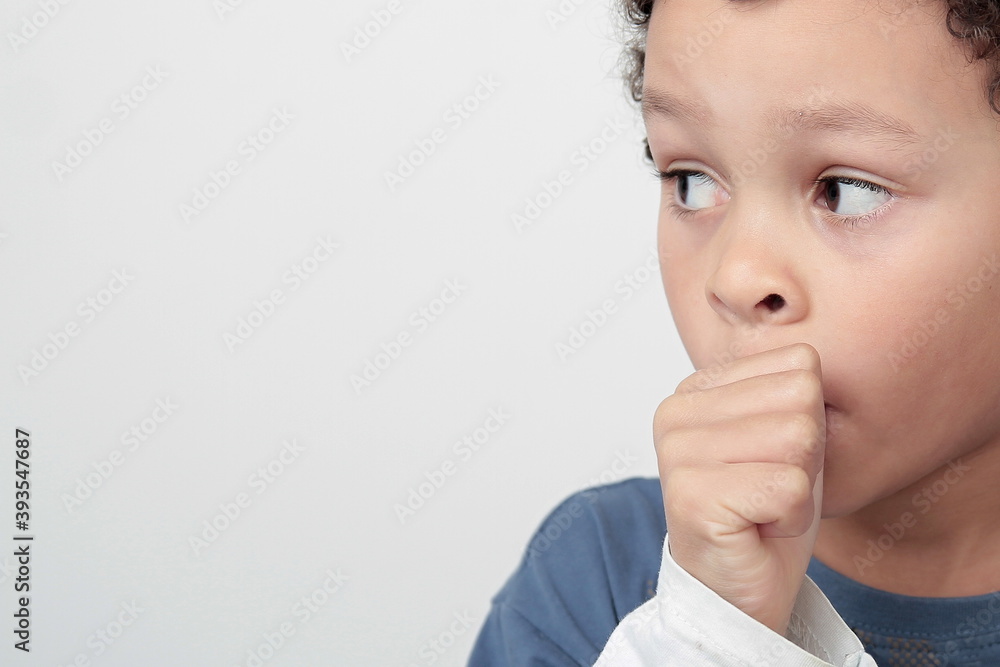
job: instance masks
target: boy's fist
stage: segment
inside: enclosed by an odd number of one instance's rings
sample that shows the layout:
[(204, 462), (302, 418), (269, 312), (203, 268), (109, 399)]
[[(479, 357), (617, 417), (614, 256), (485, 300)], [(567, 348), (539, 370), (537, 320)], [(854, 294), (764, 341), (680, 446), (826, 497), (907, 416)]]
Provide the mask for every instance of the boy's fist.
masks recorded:
[(752, 355), (715, 368), (696, 372), (681, 382), (674, 394), (659, 404), (654, 417), (654, 436), (668, 529), (668, 545), (672, 557), (680, 566), (732, 604), (780, 634), (784, 633), (811, 556), (819, 525), (826, 426), (820, 359), (815, 349), (806, 343), (798, 343)]

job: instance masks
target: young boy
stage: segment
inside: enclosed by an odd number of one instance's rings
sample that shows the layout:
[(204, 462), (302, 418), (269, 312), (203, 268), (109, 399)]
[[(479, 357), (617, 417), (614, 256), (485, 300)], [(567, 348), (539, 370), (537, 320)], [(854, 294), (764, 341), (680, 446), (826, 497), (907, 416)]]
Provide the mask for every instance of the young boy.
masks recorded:
[(471, 665), (753, 665), (1000, 665), (1000, 175), (1000, 111), (997, 107), (1000, 0), (625, 0), (635, 31), (627, 77), (645, 118), (651, 159), (664, 184), (657, 237), (664, 288), (678, 330), (696, 369), (655, 411), (653, 430), (660, 480), (632, 480), (578, 494), (556, 509), (530, 544), (522, 564), (498, 595), (472, 654)]

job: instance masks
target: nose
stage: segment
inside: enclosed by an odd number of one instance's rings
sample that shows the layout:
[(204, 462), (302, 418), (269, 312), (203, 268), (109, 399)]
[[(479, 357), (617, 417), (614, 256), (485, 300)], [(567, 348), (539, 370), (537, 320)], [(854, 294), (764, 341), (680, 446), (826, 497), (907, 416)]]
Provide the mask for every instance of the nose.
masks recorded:
[(804, 319), (808, 312), (807, 291), (803, 284), (798, 258), (804, 255), (802, 247), (797, 248), (792, 226), (773, 224), (774, 215), (744, 216), (734, 206), (716, 231), (711, 255), (715, 261), (706, 286), (706, 297), (711, 306), (724, 320), (733, 325), (754, 326), (788, 324)]

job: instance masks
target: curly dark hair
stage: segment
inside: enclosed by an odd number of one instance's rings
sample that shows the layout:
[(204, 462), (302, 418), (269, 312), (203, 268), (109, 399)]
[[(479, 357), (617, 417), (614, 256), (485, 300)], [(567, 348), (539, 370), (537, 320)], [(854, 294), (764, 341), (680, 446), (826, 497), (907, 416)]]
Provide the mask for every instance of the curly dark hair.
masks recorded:
[[(985, 93), (991, 108), (996, 114), (1000, 114), (1000, 103), (997, 98), (1000, 87), (1000, 0), (944, 0), (947, 4), (946, 26), (950, 34), (964, 43), (969, 62), (986, 59), (992, 69)], [(646, 37), (650, 19), (655, 0), (620, 0), (619, 8), (625, 33), (621, 65), (626, 91), (636, 103), (641, 103), (642, 95)], [(647, 142), (646, 147), (647, 159), (652, 160)]]

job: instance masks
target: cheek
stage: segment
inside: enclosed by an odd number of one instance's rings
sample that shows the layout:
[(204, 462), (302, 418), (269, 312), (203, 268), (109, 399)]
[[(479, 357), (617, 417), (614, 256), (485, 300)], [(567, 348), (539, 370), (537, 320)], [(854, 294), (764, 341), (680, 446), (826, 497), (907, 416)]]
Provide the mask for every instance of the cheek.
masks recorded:
[(687, 355), (696, 370), (727, 364), (742, 356), (745, 342), (728, 327), (712, 309), (705, 296), (705, 279), (697, 272), (699, 267), (690, 264), (674, 264), (664, 270), (664, 282), (671, 315), (680, 339)]
[(692, 248), (682, 246), (676, 235), (668, 236), (662, 216), (658, 233), (658, 247), (663, 285), (671, 315), (687, 354), (697, 368), (701, 368), (710, 354), (711, 342), (705, 323), (712, 311), (704, 296), (705, 279), (700, 270)]
[[(1000, 435), (1000, 338), (994, 335), (1000, 325), (1000, 265), (995, 271), (975, 253), (966, 254), (974, 260), (933, 267), (929, 257), (908, 280), (878, 281), (886, 287), (877, 292), (874, 283), (865, 292), (871, 297), (853, 305), (841, 303), (832, 308), (855, 315), (840, 320), (833, 354), (845, 401), (844, 431), (839, 441), (845, 449), (831, 467), (837, 476), (835, 505), (852, 506), (869, 494), (883, 495), (919, 479), (946, 461), (964, 455)], [(955, 257), (958, 249), (952, 248), (950, 257)]]
[(908, 377), (941, 374), (942, 381), (953, 368), (971, 381), (976, 375), (994, 365), (999, 339), (994, 335), (1000, 316), (1000, 266), (992, 258), (969, 254), (975, 259), (929, 274), (948, 278), (933, 280), (917, 275), (897, 286), (895, 300), (892, 294), (884, 294), (886, 307), (880, 310), (884, 321), (879, 338), (873, 341), (882, 358), (873, 361), (887, 367), (900, 383)]
[[(907, 388), (917, 405), (924, 405), (923, 412), (929, 418), (936, 416), (948, 430), (941, 436), (954, 438), (962, 436), (954, 427), (960, 426), (973, 433), (995, 419), (1000, 396), (1000, 341), (996, 334), (1000, 319), (1000, 276), (985, 263), (968, 263), (937, 299), (929, 299), (920, 319), (897, 331), (884, 355), (899, 385)], [(931, 424), (924, 425), (935, 430)]]

